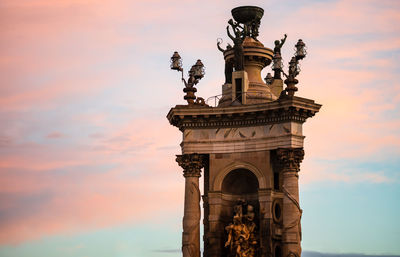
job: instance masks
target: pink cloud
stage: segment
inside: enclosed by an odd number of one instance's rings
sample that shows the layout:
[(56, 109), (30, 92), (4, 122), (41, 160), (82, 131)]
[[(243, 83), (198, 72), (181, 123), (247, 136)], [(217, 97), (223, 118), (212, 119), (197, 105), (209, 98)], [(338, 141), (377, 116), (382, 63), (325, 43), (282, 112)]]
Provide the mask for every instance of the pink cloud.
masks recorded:
[[(173, 212), (177, 209), (180, 209), (181, 195), (181, 190), (174, 184), (157, 188), (148, 184), (149, 178), (121, 179), (115, 179), (115, 176), (107, 176), (103, 177), (101, 176), (91, 177), (93, 179), (89, 185), (89, 181), (83, 182), (82, 188), (78, 188), (69, 186), (62, 186), (67, 191), (55, 193), (50, 200), (42, 205), (39, 210), (19, 217), (9, 219), (7, 223), (0, 225), (4, 233), (0, 236), (0, 242), (5, 243), (15, 243), (31, 239), (36, 239), (46, 235), (61, 234), (83, 231), (93, 228), (98, 228), (127, 223), (131, 223), (135, 224), (151, 220), (156, 220), (166, 213)], [(158, 212), (161, 209), (165, 211), (162, 214)], [(158, 186), (157, 179), (153, 179)]]
[(61, 138), (65, 136), (65, 135), (59, 132), (53, 132), (49, 134), (45, 137), (54, 139), (58, 138)]
[[(211, 75), (200, 83), (198, 96), (220, 95), (223, 78), (223, 62), (220, 54), (215, 48), (215, 39), (223, 35), (229, 11), (221, 12), (232, 4), (228, 1), (213, 2), (213, 10), (197, 8), (200, 3), (193, 1), (184, 4), (180, 1), (151, 1), (160, 8), (149, 7), (149, 1), (118, 1), (111, 2), (87, 1), (47, 1), (23, 2), (9, 1), (2, 4), (2, 36), (7, 39), (0, 49), (0, 73), (3, 79), (0, 100), (0, 106), (8, 120), (2, 124), (0, 167), (0, 194), (13, 195), (0, 208), (8, 214), (6, 219), (0, 221), (0, 243), (17, 243), (50, 235), (68, 233), (128, 223), (137, 223), (160, 218), (165, 212), (176, 213), (181, 211), (183, 198), (183, 179), (180, 169), (174, 160), (174, 154), (179, 154), (180, 132), (168, 124), (167, 119), (136, 118), (150, 116), (143, 106), (132, 104), (130, 110), (96, 111), (79, 110), (68, 117), (57, 117), (53, 123), (64, 123), (66, 131), (47, 123), (31, 128), (30, 123), (47, 111), (62, 110), (65, 104), (97, 109), (100, 105), (87, 107), (87, 98), (95, 99), (99, 91), (106, 89), (126, 90), (115, 82), (119, 79), (132, 78), (129, 94), (135, 94), (166, 114), (168, 110), (163, 106), (176, 104), (163, 99), (162, 103), (152, 99), (173, 82), (155, 78), (162, 72), (157, 67), (148, 65), (150, 55), (157, 55), (157, 62), (165, 61), (168, 70), (168, 56), (162, 60), (159, 52), (181, 49), (185, 55), (185, 65), (190, 65), (190, 58), (215, 49), (209, 60), (217, 60), (222, 67), (214, 67), (213, 61), (209, 62), (210, 75), (218, 68), (220, 77)], [(396, 65), (394, 60), (374, 57), (375, 51), (391, 51), (399, 47), (398, 29), (392, 24), (398, 24), (399, 16), (395, 8), (380, 9), (375, 2), (340, 1), (332, 3), (313, 4), (274, 24), (264, 21), (261, 27), (266, 46), (271, 45), (276, 35), (287, 32), (293, 42), (299, 33), (310, 41), (309, 55), (303, 62), (298, 95), (314, 99), (324, 105), (319, 113), (305, 124), (306, 144), (306, 158), (302, 166), (302, 181), (309, 183), (321, 180), (346, 181), (362, 179), (369, 182), (382, 183), (392, 181), (383, 172), (369, 173), (333, 172), (338, 166), (327, 167), (310, 162), (314, 159), (374, 158), (389, 147), (394, 153), (400, 149), (399, 122), (394, 119), (381, 117), (389, 111), (396, 111), (400, 102), (400, 91), (394, 83), (381, 82), (384, 75), (387, 81), (398, 81), (388, 67)], [(337, 40), (328, 45), (314, 43), (321, 39), (376, 32), (385, 33), (383, 38), (369, 38), (358, 42)], [(122, 67), (109, 67), (86, 72), (99, 63), (124, 62), (129, 44), (135, 52), (135, 61)], [(78, 136), (66, 130), (81, 124), (90, 125), (90, 129), (80, 131)], [(347, 68), (335, 62), (350, 58), (359, 69)], [(147, 87), (152, 87), (151, 96), (141, 95)], [(179, 84), (179, 74), (174, 73), (174, 83)], [(121, 102), (113, 100), (110, 105), (120, 107)], [(179, 99), (170, 92), (163, 97)], [(364, 87), (372, 81), (377, 87)], [(63, 142), (63, 135), (68, 135), (68, 142)], [(37, 202), (30, 201), (30, 197), (38, 197)], [(160, 41), (160, 34), (167, 35)], [(198, 28), (198, 20), (204, 21)], [(375, 70), (367, 70), (370, 64)], [(395, 2), (384, 2), (396, 6)]]
[[(0, 222), (0, 228), (4, 232), (0, 238), (0, 242), (7, 244), (39, 238), (43, 236), (62, 233), (71, 233), (126, 223), (138, 223), (157, 218), (167, 213), (174, 213), (181, 208), (183, 184), (183, 178), (181, 170), (175, 162), (174, 154), (178, 153), (173, 148), (166, 151), (164, 146), (175, 145), (178, 151), (179, 132), (165, 121), (161, 122), (153, 120), (137, 120), (119, 127), (115, 131), (100, 138), (91, 138), (91, 145), (68, 148), (64, 146), (62, 151), (55, 146), (35, 145), (15, 145), (11, 147), (20, 147), (16, 154), (0, 157), (0, 193), (12, 194), (16, 197), (2, 205), (3, 211), (18, 210), (25, 200), (35, 196), (47, 195), (31, 212), (28, 204), (25, 211), (6, 215)], [(102, 149), (93, 149), (93, 145), (101, 145)], [(102, 167), (110, 167), (103, 171), (98, 171)], [(162, 209), (163, 213), (158, 212)]]

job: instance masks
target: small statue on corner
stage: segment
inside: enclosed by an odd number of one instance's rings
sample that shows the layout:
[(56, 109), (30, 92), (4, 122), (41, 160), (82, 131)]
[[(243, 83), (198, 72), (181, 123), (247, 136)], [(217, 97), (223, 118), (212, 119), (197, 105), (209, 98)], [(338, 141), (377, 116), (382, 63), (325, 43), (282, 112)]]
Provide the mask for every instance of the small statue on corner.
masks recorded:
[(286, 40), (287, 36), (287, 34), (284, 34), (284, 38), (280, 40), (275, 40), (274, 44), (275, 44), (274, 50), (274, 54), (277, 53), (281, 54), (281, 49)]
[[(225, 77), (225, 84), (232, 84), (232, 75), (234, 62), (233, 64), (232, 60), (226, 60), (225, 63), (225, 71), (224, 69)], [(225, 52), (232, 49), (232, 47), (228, 42), (227, 47), (225, 50), (219, 45), (222, 43), (222, 39), (218, 39), (217, 43), (217, 47), (222, 53), (226, 53)]]

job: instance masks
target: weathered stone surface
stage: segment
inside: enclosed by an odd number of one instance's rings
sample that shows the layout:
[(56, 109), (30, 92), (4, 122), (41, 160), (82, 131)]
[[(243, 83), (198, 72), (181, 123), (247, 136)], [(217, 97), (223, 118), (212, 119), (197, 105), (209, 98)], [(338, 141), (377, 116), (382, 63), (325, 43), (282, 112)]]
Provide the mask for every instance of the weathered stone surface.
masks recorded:
[[(274, 53), (257, 40), (260, 19), (246, 20), (244, 25), (228, 21), (235, 36), (228, 31), (228, 35), (234, 42), (234, 47), (228, 45), (224, 50), (218, 41), (218, 48), (223, 52), (226, 63), (225, 70), (225, 83), (222, 87), (222, 96), (217, 107), (213, 108), (202, 102), (176, 106), (169, 111), (167, 117), (171, 125), (176, 126), (182, 133), (182, 155), (177, 155), (177, 161), (182, 168), (185, 179), (185, 198), (182, 243), (183, 257), (200, 257), (200, 201), (199, 178), (204, 167), (204, 193), (202, 197), (204, 210), (204, 257), (301, 257), (301, 230), (300, 221), (302, 211), (299, 204), (298, 174), (304, 154), (302, 124), (317, 113), (321, 106), (312, 100), (294, 96), (298, 60), (302, 59), (306, 55), (297, 55), (289, 73), (292, 77), (284, 91), (281, 76), (275, 76), (270, 85), (265, 84), (261, 77), (261, 70), (270, 64)], [(252, 206), (248, 212), (239, 212), (238, 206)], [(241, 7), (236, 10), (251, 10), (262, 9), (257, 7)], [(243, 217), (251, 217), (251, 222), (245, 223)], [(274, 67), (276, 74), (282, 72), (280, 67)], [(236, 215), (236, 224), (231, 223)], [(243, 12), (236, 17), (246, 16)], [(282, 47), (283, 39), (276, 52)], [(242, 220), (237, 222), (240, 215)]]
[(297, 97), (293, 97), (262, 104), (222, 107), (211, 108), (191, 106), (177, 106), (169, 111), (167, 117), (170, 123), (178, 128), (182, 131), (188, 128), (212, 128), (235, 127), (240, 127), (275, 124), (285, 122), (292, 122), (304, 123), (306, 119), (315, 115), (319, 110), (322, 105), (316, 104), (313, 100)]
[(201, 170), (204, 166), (205, 160), (203, 155), (195, 154), (185, 154), (183, 155), (177, 155), (176, 162), (184, 169), (185, 185), (184, 217), (183, 218), (182, 248), (183, 257), (200, 257), (200, 218), (201, 214), (200, 207), (200, 200), (199, 179), (201, 172)]
[(294, 148), (303, 147), (303, 141), (302, 128), (301, 124), (294, 122), (287, 122), (283, 123), (262, 126), (231, 128), (188, 129), (186, 129), (183, 134), (183, 140), (181, 144), (183, 153), (227, 153), (240, 151), (241, 152), (250, 152), (280, 148), (288, 148), (292, 147)]
[(298, 172), (300, 169), (300, 164), (304, 156), (304, 152), (302, 148), (289, 148), (287, 149), (278, 149), (277, 154), (278, 160), (282, 168), (283, 178), (283, 184), (282, 189), (284, 194), (283, 203), (283, 229), (282, 233), (283, 249), (283, 256), (288, 256), (292, 254), (295, 256), (301, 256), (301, 223), (302, 209), (300, 208), (299, 201)]
[(321, 106), (308, 99), (296, 97), (259, 105), (245, 105), (237, 107), (211, 108), (175, 107), (168, 113), (168, 118), (172, 124), (180, 128), (183, 133), (183, 139), (181, 145), (183, 154), (176, 159), (184, 169), (185, 183), (185, 209), (182, 244), (184, 257), (199, 255), (199, 223), (200, 215), (198, 181), (204, 158), (208, 159), (204, 172), (204, 251), (204, 257), (215, 257), (228, 256), (228, 250), (224, 246), (227, 234), (224, 228), (232, 221), (233, 206), (241, 199), (255, 206), (255, 220), (259, 239), (256, 256), (265, 257), (277, 254), (284, 257), (291, 253), (299, 255), (301, 251), (300, 243), (301, 237), (300, 221), (301, 211), (298, 205), (298, 177), (299, 165), (304, 154), (302, 124), (307, 118), (312, 117)]

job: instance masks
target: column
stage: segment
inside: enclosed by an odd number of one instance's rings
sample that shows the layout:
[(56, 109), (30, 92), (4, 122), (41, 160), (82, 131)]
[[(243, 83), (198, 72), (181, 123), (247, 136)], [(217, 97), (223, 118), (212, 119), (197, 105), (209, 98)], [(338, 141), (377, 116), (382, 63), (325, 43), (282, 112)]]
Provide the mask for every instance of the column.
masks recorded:
[(300, 222), (302, 213), (299, 203), (299, 198), (298, 175), (300, 164), (304, 156), (304, 152), (302, 148), (290, 148), (288, 149), (277, 149), (277, 156), (282, 168), (283, 181), (282, 190), (284, 194), (283, 203), (283, 216), (282, 247), (283, 257), (301, 257), (301, 226)]
[(183, 257), (200, 257), (200, 218), (201, 214), (200, 209), (200, 201), (199, 178), (201, 175), (201, 170), (204, 166), (204, 156), (197, 154), (186, 154), (177, 156), (176, 160), (183, 169), (183, 174), (185, 178), (185, 189), (184, 212), (183, 223), (182, 246)]

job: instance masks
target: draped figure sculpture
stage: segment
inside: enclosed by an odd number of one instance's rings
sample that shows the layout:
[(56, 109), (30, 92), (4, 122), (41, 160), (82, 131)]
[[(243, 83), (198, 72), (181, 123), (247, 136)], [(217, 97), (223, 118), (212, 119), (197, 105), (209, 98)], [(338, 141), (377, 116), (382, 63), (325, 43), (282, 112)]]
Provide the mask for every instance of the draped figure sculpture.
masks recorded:
[(229, 247), (229, 257), (254, 257), (256, 250), (256, 245), (258, 244), (256, 234), (256, 225), (254, 221), (255, 216), (254, 211), (254, 207), (248, 204), (246, 208), (247, 212), (244, 216), (243, 211), (243, 204), (239, 204), (234, 207), (234, 213), (233, 222), (225, 228), (228, 234), (227, 240), (224, 247)]

